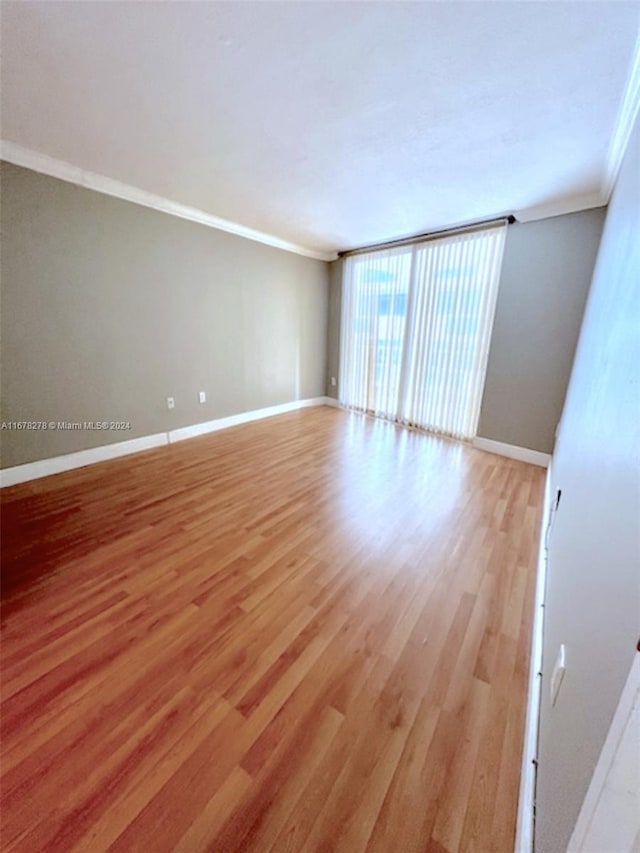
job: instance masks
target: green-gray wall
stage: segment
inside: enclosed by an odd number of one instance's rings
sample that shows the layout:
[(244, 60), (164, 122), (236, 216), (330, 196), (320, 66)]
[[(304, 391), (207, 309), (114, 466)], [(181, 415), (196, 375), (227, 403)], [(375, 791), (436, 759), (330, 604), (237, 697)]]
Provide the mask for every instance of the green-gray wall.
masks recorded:
[[(343, 261), (339, 259), (330, 263), (327, 339), (327, 374), (326, 381), (327, 395), (337, 399), (338, 395), (338, 384), (340, 361), (341, 305), (342, 307), (342, 281)], [(335, 379), (335, 386), (331, 383)]]
[[(131, 421), (132, 430), (124, 432), (2, 430), (2, 468), (159, 432), (281, 403), (324, 395), (326, 368), (328, 265), (69, 184), (2, 162), (0, 174), (2, 195), (2, 421)], [(175, 397), (175, 410), (167, 411), (166, 397)], [(208, 394), (205, 405), (197, 401), (201, 389)]]
[(507, 236), (477, 435), (482, 437), (547, 453), (552, 453), (556, 430), (561, 414), (603, 225), (605, 209), (601, 208), (508, 227)]
[[(479, 423), (478, 436), (547, 453), (553, 450), (555, 432), (561, 413), (604, 220), (605, 208), (600, 208), (524, 224), (513, 224), (508, 229)], [(330, 382), (331, 375), (338, 378), (342, 260), (331, 262), (327, 367), (327, 394), (337, 396)]]

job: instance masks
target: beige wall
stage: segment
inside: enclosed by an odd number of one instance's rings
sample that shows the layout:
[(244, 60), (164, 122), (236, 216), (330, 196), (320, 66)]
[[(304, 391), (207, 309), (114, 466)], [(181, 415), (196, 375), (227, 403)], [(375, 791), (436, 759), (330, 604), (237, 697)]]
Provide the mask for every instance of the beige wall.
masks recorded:
[[(324, 394), (326, 367), (328, 265), (103, 195), (2, 162), (2, 421), (131, 421), (131, 432), (2, 431), (2, 468), (78, 450), (155, 433), (263, 407)], [(166, 396), (175, 397), (175, 411), (167, 411)], [(207, 403), (198, 404), (198, 391), (207, 392)]]
[[(523, 224), (513, 224), (508, 229), (478, 431), (479, 436), (547, 453), (552, 451), (555, 432), (561, 412), (604, 219), (604, 208)], [(330, 384), (330, 376), (339, 376), (341, 278), (342, 260), (331, 262), (327, 366), (327, 394), (337, 396)]]
[[(640, 631), (640, 192), (640, 124), (637, 124), (610, 204), (565, 405), (552, 468), (552, 493), (561, 488), (562, 494), (549, 539), (547, 589), (546, 594), (536, 824), (536, 853), (557, 853), (565, 850), (633, 660)], [(549, 682), (560, 643), (566, 646), (566, 673), (554, 708), (549, 701)]]

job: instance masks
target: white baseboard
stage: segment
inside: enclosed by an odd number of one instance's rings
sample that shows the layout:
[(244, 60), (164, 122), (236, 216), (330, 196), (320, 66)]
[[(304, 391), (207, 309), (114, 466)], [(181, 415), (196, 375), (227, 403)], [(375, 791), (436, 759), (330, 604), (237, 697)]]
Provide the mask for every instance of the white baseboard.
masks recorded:
[(286, 403), (186, 427), (179, 429), (141, 437), (29, 463), (0, 470), (0, 487), (6, 487), (146, 450), (248, 422), (312, 406), (335, 405), (337, 401), (327, 397), (318, 397)]
[(550, 462), (546, 475), (538, 555), (536, 586), (529, 670), (528, 689), (518, 808), (515, 847), (515, 853), (534, 853), (534, 814), (536, 783), (536, 767), (538, 747), (538, 734), (542, 677), (544, 611), (547, 565), (548, 532), (551, 524), (552, 494), (552, 470)]
[(150, 435), (72, 453), (0, 470), (0, 486), (5, 487), (86, 466), (168, 444), (167, 433), (162, 433)]
[(535, 450), (476, 436), (472, 442), (472, 446), (477, 449), (547, 468), (551, 458), (550, 454), (544, 453)]
[(338, 399), (327, 396), (324, 399), (324, 405), (337, 408), (343, 408), (338, 400)]
[(234, 426), (308, 407), (327, 405), (328, 398), (322, 397), (303, 399), (234, 415), (170, 431), (167, 435), (170, 443), (172, 443), (200, 435), (225, 429)]

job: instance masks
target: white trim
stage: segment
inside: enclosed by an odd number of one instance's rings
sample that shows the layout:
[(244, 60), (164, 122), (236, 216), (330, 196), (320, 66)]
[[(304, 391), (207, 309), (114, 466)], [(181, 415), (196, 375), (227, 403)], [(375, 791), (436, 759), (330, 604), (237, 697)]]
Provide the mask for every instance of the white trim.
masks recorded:
[(169, 444), (204, 434), (221, 430), (238, 425), (308, 407), (326, 405), (327, 397), (318, 397), (304, 400), (299, 400), (234, 415), (173, 430), (167, 433)]
[(627, 80), (618, 110), (610, 140), (605, 163), (603, 179), (599, 190), (554, 201), (514, 212), (517, 221), (524, 223), (599, 207), (606, 206), (610, 200), (634, 124), (640, 111), (640, 34), (637, 39)]
[(530, 449), (477, 436), (472, 441), (472, 446), (477, 449), (547, 468), (549, 466), (551, 458), (550, 454), (545, 453)]
[(635, 47), (628, 78), (618, 112), (607, 155), (606, 170), (602, 188), (602, 194), (605, 204), (609, 202), (636, 118), (640, 110), (640, 36), (639, 34)]
[(168, 443), (168, 434), (164, 432), (102, 446), (4, 469), (0, 471), (0, 486), (5, 487), (97, 463), (161, 446)]
[(325, 399), (324, 405), (337, 408), (343, 408), (340, 403), (338, 399), (331, 397), (327, 396)]
[(550, 465), (546, 474), (538, 552), (537, 571), (529, 671), (526, 717), (522, 758), (515, 847), (515, 853), (533, 853), (534, 835), (534, 816), (539, 718), (542, 680), (542, 666), (545, 592), (546, 587), (548, 532), (551, 526), (551, 504), (552, 470)]
[(93, 448), (0, 470), (0, 487), (6, 487), (146, 450), (240, 424), (308, 407), (328, 405), (333, 406), (337, 402), (330, 398), (322, 396), (303, 400), (298, 400), (178, 429)]
[(536, 206), (529, 207), (514, 213), (517, 222), (526, 223), (601, 207), (607, 205), (608, 199), (601, 190), (590, 192), (559, 199)]
[(279, 249), (318, 260), (329, 261), (336, 259), (337, 254), (318, 251), (292, 243), (277, 237), (216, 216), (199, 209), (176, 202), (99, 174), (82, 169), (69, 163), (26, 148), (13, 142), (2, 140), (0, 144), (0, 155), (3, 160), (73, 184), (191, 221)]
[[(631, 720), (631, 714), (640, 689), (640, 653), (635, 653), (633, 662), (623, 690), (606, 739), (602, 749), (568, 846), (567, 853), (579, 853), (585, 849), (585, 842), (602, 795), (605, 791), (609, 774), (619, 749), (624, 750), (623, 737)], [(621, 814), (609, 814), (606, 809), (604, 813), (600, 812), (600, 817), (611, 820), (614, 826), (621, 821)], [(632, 799), (630, 804), (631, 814), (635, 813), (635, 806)], [(628, 792), (637, 795), (637, 790)]]

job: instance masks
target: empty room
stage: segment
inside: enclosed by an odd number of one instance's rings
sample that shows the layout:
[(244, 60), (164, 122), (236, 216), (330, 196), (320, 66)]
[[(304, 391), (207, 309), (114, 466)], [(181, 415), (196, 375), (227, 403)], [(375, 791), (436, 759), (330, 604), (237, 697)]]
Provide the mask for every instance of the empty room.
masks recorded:
[(201, 853), (639, 853), (640, 837), (640, 2), (613, 2), (238, 0), (234, 2), (3, 0), (0, 4), (1, 447), (0, 850), (18, 853)]

